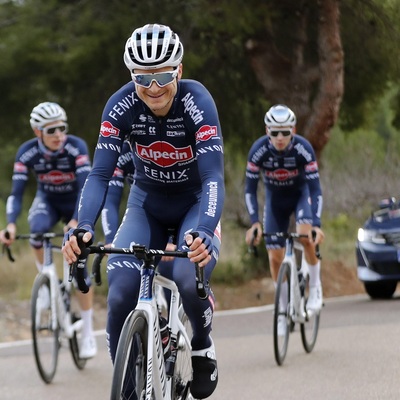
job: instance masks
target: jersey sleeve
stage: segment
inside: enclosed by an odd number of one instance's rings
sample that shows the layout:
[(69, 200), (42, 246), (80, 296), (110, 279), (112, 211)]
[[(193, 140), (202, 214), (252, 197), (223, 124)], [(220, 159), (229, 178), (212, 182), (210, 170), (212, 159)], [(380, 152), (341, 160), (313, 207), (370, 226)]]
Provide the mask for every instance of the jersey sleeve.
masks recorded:
[(110, 113), (110, 103), (115, 103), (111, 98), (106, 105), (103, 112), (99, 135), (93, 160), (93, 167), (86, 180), (79, 202), (78, 227), (88, 226), (93, 229), (103, 207), (106, 197), (110, 180), (114, 172), (117, 165), (118, 158), (121, 153), (125, 135), (129, 130), (130, 126), (124, 127), (124, 120), (114, 120)]
[(313, 226), (321, 227), (321, 218), (323, 206), (323, 199), (322, 192), (319, 175), (318, 164), (316, 159), (314, 151), (310, 143), (308, 151), (312, 154), (312, 160), (305, 164), (305, 175), (309, 188), (310, 193), (312, 210), (313, 214)]
[(10, 195), (7, 200), (6, 207), (6, 214), (8, 223), (16, 223), (16, 221), (21, 212), (22, 206), (23, 196), (29, 177), (29, 166), (23, 162), (22, 157), (26, 150), (27, 150), (25, 144), (18, 149), (16, 156), (13, 169), (12, 182), (12, 187)]
[(258, 201), (257, 197), (259, 177), (260, 175), (260, 168), (257, 162), (256, 156), (259, 152), (261, 144), (258, 139), (252, 146), (248, 154), (247, 162), (246, 166), (245, 185), (245, 203), (247, 211), (248, 211), (251, 223), (252, 224), (259, 222)]
[[(78, 153), (75, 158), (75, 166), (76, 170), (75, 171), (78, 189), (79, 189), (78, 196), (78, 200), (80, 198), (84, 184), (89, 173), (91, 169), (91, 163), (88, 148), (86, 142), (80, 138), (77, 143)], [(78, 220), (78, 208), (79, 202), (77, 202), (74, 213), (72, 218)]]
[(213, 236), (222, 214), (225, 194), (224, 177), (224, 156), (223, 139), (217, 110), (213, 99), (208, 91), (204, 87), (204, 91), (201, 96), (201, 100), (198, 100), (198, 104), (203, 104), (204, 109), (203, 118), (197, 125), (195, 133), (197, 162), (200, 177), (202, 185), (202, 195), (200, 205), (200, 216), (197, 230), (206, 232), (211, 236)]

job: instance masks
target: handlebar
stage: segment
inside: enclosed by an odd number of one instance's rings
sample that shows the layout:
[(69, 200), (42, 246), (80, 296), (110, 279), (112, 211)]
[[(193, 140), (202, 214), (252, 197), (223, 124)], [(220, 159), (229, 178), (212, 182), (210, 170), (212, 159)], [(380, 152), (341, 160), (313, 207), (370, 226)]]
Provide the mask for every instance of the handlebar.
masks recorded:
[[(142, 245), (134, 245), (129, 248), (111, 248), (101, 244), (94, 246), (93, 245), (86, 247), (82, 240), (83, 234), (79, 233), (77, 237), (78, 244), (81, 250), (78, 261), (70, 265), (70, 273), (76, 267), (76, 279), (79, 290), (84, 293), (88, 292), (89, 288), (86, 283), (84, 277), (84, 267), (86, 263), (87, 256), (90, 254), (95, 254), (100, 257), (95, 258), (96, 265), (92, 266), (93, 276), (100, 280), (95, 283), (101, 284), (100, 266), (101, 260), (105, 254), (126, 254), (135, 255), (139, 260), (143, 260), (145, 262), (152, 262), (155, 257), (170, 256), (168, 257), (188, 258), (188, 252), (180, 251), (174, 251), (149, 249)], [(204, 280), (204, 269), (199, 267), (197, 263), (195, 264), (196, 272), (196, 288), (199, 298), (204, 299), (208, 299), (208, 292)]]
[[(64, 235), (63, 233), (45, 232), (43, 233), (36, 233), (22, 234), (16, 235), (15, 240), (28, 239), (41, 240), (50, 239), (58, 237), (63, 237)], [(8, 258), (11, 262), (15, 262), (15, 259), (11, 251), (11, 249), (9, 245), (3, 244), (3, 254), (6, 253)], [(6, 238), (9, 239), (10, 235), (8, 231), (6, 231), (5, 234)]]

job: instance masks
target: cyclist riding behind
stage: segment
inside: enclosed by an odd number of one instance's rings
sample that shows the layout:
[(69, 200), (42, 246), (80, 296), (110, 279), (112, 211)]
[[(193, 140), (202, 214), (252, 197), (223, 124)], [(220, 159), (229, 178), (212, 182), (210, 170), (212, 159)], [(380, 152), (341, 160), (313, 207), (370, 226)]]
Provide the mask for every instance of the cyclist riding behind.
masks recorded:
[[(19, 148), (16, 155), (13, 172), (11, 193), (7, 200), (6, 214), (7, 218), (7, 227), (0, 232), (0, 241), (9, 246), (15, 241), (17, 230), (16, 222), (21, 212), (23, 196), (29, 177), (30, 170), (34, 173), (37, 181), (37, 190), (32, 204), (29, 211), (28, 218), (31, 233), (43, 233), (51, 231), (58, 221), (62, 221), (67, 224), (65, 231), (77, 226), (78, 204), (79, 193), (91, 168), (87, 146), (84, 140), (76, 136), (68, 134), (67, 116), (65, 111), (59, 104), (52, 102), (43, 102), (34, 107), (30, 115), (30, 124), (36, 137), (22, 144)], [(88, 297), (77, 291), (77, 296), (80, 306), (83, 323), (82, 340), (80, 346), (80, 358), (90, 358), (96, 355), (97, 349), (92, 327), (92, 312), (93, 292), (91, 289)], [(34, 251), (37, 267), (40, 272), (43, 265), (43, 245), (42, 241), (30, 239), (30, 243)], [(50, 304), (49, 293), (42, 293), (39, 307), (48, 308)]]
[[(177, 229), (177, 245), (179, 250), (189, 250), (188, 259), (179, 258), (174, 261), (171, 274), (181, 294), (184, 308), (193, 327), (192, 352), (193, 380), (191, 384), (191, 393), (197, 400), (211, 396), (217, 385), (218, 375), (214, 344), (210, 336), (214, 306), (212, 293), (205, 301), (197, 297), (194, 262), (204, 269), (205, 277), (208, 282), (217, 261), (220, 246), (219, 223), (224, 201), (224, 169), (222, 136), (217, 110), (213, 99), (205, 87), (197, 81), (182, 79), (183, 46), (178, 36), (168, 26), (149, 24), (135, 30), (125, 44), (124, 62), (130, 71), (132, 80), (110, 97), (103, 112), (99, 138), (94, 158), (93, 169), (89, 175), (81, 196), (78, 229), (72, 230), (66, 235), (63, 250), (67, 262), (74, 263), (80, 251), (76, 236), (80, 232), (84, 232), (83, 241), (88, 244), (93, 238), (94, 225), (101, 211), (109, 181), (115, 169), (125, 139), (130, 142), (134, 157), (135, 173), (124, 217), (113, 242), (114, 247), (129, 247), (134, 243), (153, 248), (165, 248), (169, 238), (169, 228)], [(107, 273), (109, 285), (107, 331), (111, 357), (114, 362), (121, 329), (127, 316), (137, 303), (140, 279), (140, 260), (131, 255), (112, 254), (108, 257)]]
[[(260, 243), (263, 232), (262, 226), (259, 221), (257, 191), (260, 173), (261, 171), (265, 189), (264, 221), (264, 232), (287, 232), (289, 227), (291, 214), (295, 215), (297, 233), (309, 235), (309, 239), (301, 239), (304, 249), (305, 258), (309, 271), (310, 283), (310, 292), (306, 307), (311, 310), (318, 310), (322, 308), (323, 298), (320, 276), (320, 262), (315, 253), (315, 246), (323, 241), (324, 234), (320, 227), (323, 201), (317, 162), (314, 151), (310, 143), (303, 137), (296, 134), (296, 117), (292, 110), (285, 105), (278, 104), (271, 107), (265, 115), (266, 135), (256, 140), (249, 151), (247, 162), (245, 188), (245, 200), (252, 226), (246, 233), (246, 242), (249, 246), (253, 239), (253, 231), (258, 230), (254, 242), (255, 246)], [(274, 236), (265, 238), (272, 278), (276, 288), (276, 283), (280, 266), (284, 258), (285, 248), (285, 239)], [(285, 311), (287, 307), (288, 286), (286, 281), (281, 290), (280, 308)], [(283, 314), (278, 321), (278, 332), (283, 335), (287, 326)], [(312, 238), (312, 230), (316, 231), (316, 238)]]

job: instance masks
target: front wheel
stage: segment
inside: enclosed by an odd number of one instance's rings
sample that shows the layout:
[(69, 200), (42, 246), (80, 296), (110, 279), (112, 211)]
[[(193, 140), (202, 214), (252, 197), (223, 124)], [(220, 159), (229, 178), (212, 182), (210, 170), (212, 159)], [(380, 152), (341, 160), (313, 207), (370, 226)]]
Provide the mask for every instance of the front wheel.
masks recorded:
[(40, 375), (45, 383), (50, 383), (53, 379), (57, 368), (58, 356), (60, 346), (59, 331), (59, 326), (57, 318), (56, 310), (51, 307), (51, 288), (49, 276), (40, 273), (35, 279), (33, 286), (31, 300), (31, 328), (35, 361)]
[(185, 329), (188, 341), (186, 339), (182, 331), (178, 331), (177, 342), (177, 348), (176, 359), (173, 377), (172, 394), (171, 398), (174, 400), (185, 400), (189, 398), (189, 389), (192, 378), (191, 346), (190, 341), (193, 335), (190, 322), (187, 316), (184, 312), (182, 306), (179, 313), (181, 321)]
[[(303, 347), (307, 353), (310, 353), (313, 349), (315, 345), (317, 339), (319, 327), (320, 315), (320, 310), (316, 311), (308, 311), (305, 309), (304, 311), (306, 315), (306, 320), (304, 323), (300, 324), (300, 328)], [(309, 284), (307, 283), (304, 299), (304, 303), (306, 306), (306, 301), (308, 297)]]
[[(276, 362), (279, 366), (283, 364), (287, 351), (290, 331), (291, 321), (289, 313), (290, 295), (290, 264), (285, 262), (281, 265), (278, 276), (277, 285), (275, 295), (273, 330), (274, 352)], [(282, 294), (282, 300), (285, 296), (285, 304), (281, 304), (281, 292)]]
[(141, 311), (133, 311), (127, 318), (124, 324), (120, 337), (115, 358), (111, 392), (111, 400), (130, 399), (144, 399), (146, 395), (147, 367), (147, 345), (148, 323), (145, 314)]
[[(69, 344), (70, 350), (74, 364), (79, 370), (83, 370), (86, 364), (87, 359), (84, 359), (80, 358), (79, 353), (79, 340), (77, 331), (74, 331), (73, 337), (69, 339)], [(72, 318), (72, 324), (73, 324), (81, 319), (75, 314), (77, 313), (72, 313), (71, 320)]]

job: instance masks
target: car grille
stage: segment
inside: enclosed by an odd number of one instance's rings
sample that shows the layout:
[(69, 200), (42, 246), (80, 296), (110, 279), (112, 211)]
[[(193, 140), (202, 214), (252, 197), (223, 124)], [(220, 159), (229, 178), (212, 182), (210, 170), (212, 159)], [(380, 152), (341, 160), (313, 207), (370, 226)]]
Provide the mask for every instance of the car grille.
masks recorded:
[(394, 232), (392, 233), (387, 233), (383, 234), (384, 237), (387, 242), (388, 243), (397, 247), (400, 247), (400, 232)]
[(400, 274), (400, 264), (396, 262), (371, 262), (370, 265), (370, 269), (382, 275), (396, 275)]

